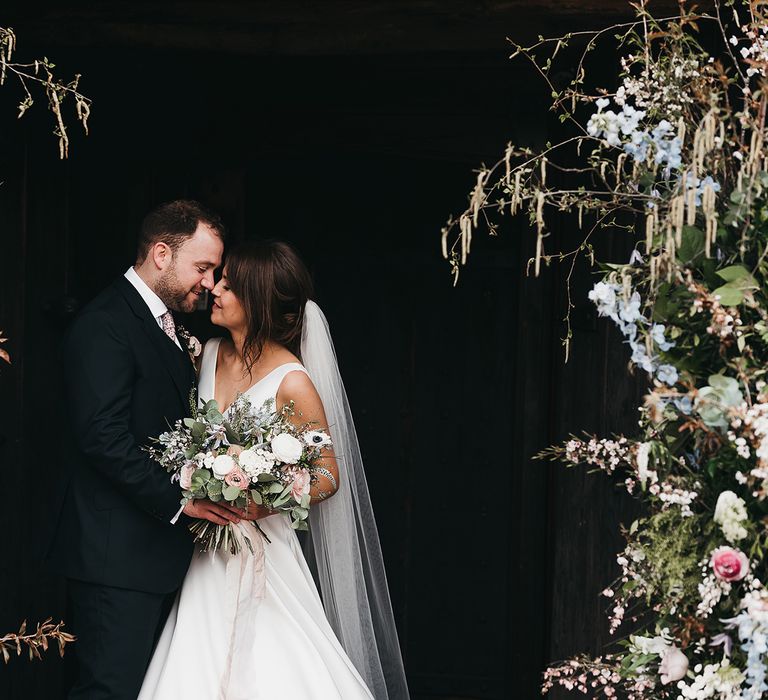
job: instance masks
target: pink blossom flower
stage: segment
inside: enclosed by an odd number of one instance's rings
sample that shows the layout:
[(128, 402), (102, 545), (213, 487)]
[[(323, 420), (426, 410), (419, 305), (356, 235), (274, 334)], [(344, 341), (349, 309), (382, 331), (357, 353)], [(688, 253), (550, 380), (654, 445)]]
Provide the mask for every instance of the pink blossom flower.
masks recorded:
[(240, 468), (236, 466), (229, 472), (225, 475), (224, 480), (227, 485), (231, 486), (235, 486), (241, 489), (246, 488), (249, 483), (249, 478), (242, 472)]
[(749, 569), (749, 561), (745, 554), (737, 549), (726, 546), (722, 546), (713, 551), (711, 559), (711, 565), (715, 575), (718, 579), (729, 582), (738, 581), (745, 577)]
[(301, 468), (294, 471), (294, 477), (291, 489), (293, 498), (298, 502), (300, 502), (303, 496), (309, 493), (311, 484), (310, 475), (309, 470)]
[(188, 491), (191, 487), (192, 479), (192, 475), (195, 471), (197, 467), (195, 463), (189, 462), (182, 467), (180, 471), (179, 483), (181, 488)]
[(234, 457), (239, 456), (244, 449), (241, 445), (231, 444), (227, 450), (227, 454)]

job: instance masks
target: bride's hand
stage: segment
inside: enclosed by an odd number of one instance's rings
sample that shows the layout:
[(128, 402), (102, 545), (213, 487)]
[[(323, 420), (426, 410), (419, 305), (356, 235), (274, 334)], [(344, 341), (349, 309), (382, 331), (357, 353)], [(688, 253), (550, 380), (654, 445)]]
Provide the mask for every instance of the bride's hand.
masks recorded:
[(242, 516), (244, 520), (255, 521), (272, 515), (278, 512), (262, 505), (250, 502), (246, 508), (238, 511)]

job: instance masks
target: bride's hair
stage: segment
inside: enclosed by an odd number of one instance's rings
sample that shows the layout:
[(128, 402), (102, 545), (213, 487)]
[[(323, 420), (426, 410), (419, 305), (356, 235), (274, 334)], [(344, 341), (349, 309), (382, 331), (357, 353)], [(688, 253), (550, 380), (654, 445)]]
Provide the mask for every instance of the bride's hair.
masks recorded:
[(266, 343), (271, 341), (282, 345), (299, 357), (306, 302), (313, 297), (313, 286), (310, 273), (296, 252), (289, 244), (272, 239), (241, 242), (226, 255), (227, 283), (243, 305), (247, 324), (247, 332), (243, 350), (244, 357), (249, 370), (259, 358)]

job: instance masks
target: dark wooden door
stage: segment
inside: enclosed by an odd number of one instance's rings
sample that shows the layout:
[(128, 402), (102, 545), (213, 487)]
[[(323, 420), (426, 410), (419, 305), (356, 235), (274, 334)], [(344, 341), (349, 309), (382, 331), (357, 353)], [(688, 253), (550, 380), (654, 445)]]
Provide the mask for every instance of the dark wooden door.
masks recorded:
[[(143, 213), (160, 200), (194, 196), (222, 212), (235, 237), (276, 236), (294, 243), (311, 266), (333, 333), (364, 452), (412, 694), (416, 698), (534, 698), (545, 660), (574, 650), (603, 624), (596, 606), (585, 603), (612, 561), (604, 534), (621, 503), (609, 488), (594, 492), (582, 479), (531, 461), (531, 456), (567, 431), (600, 424), (601, 416), (619, 407), (604, 371), (606, 353), (613, 352), (604, 331), (582, 330), (571, 365), (562, 370), (558, 338), (562, 330), (560, 273), (550, 270), (539, 281), (524, 277), (533, 242), (526, 228), (508, 226), (497, 239), (478, 238), (471, 263), (454, 289), (439, 253), (439, 230), (448, 212), (462, 208), (474, 163), (502, 149), (507, 138), (534, 141), (546, 139), (546, 127), (535, 116), (542, 97), (524, 85), (488, 109), (481, 97), (508, 77), (505, 54), (286, 59), (200, 55), (128, 50), (111, 54), (109, 66), (100, 66), (100, 53), (72, 50), (60, 58), (87, 74), (96, 102), (91, 136), (74, 140), (72, 161), (59, 164), (45, 124), (32, 121), (3, 143), (3, 266), (0, 326), (10, 335), (15, 364), (0, 371), (0, 446), (6, 495), (3, 523), (8, 543), (0, 573), (6, 603), (0, 611), (0, 627), (8, 630), (24, 617), (65, 616), (62, 582), (41, 570), (37, 562), (49, 511), (38, 485), (56, 471), (55, 445), (46, 445), (46, 424), (67, 409), (50, 402), (58, 376), (55, 349), (72, 312), (132, 263), (135, 233)], [(61, 698), (69, 667), (49, 654), (41, 666), (17, 660), (0, 672), (0, 697)], [(142, 99), (125, 103), (114, 73), (142, 76)], [(457, 72), (475, 100), (452, 102)], [(189, 324), (203, 335), (213, 332), (202, 313)], [(589, 498), (612, 504), (595, 520)], [(259, 90), (245, 91), (258, 68)], [(590, 554), (590, 571), (583, 572), (584, 550)]]

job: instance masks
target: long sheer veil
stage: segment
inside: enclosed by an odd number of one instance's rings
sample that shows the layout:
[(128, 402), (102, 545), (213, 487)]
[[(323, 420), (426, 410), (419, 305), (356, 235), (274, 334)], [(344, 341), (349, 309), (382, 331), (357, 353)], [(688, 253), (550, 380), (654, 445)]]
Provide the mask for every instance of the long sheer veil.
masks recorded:
[(309, 563), (316, 571), (326, 614), (341, 644), (377, 700), (407, 700), (409, 696), (387, 584), (381, 549), (354, 425), (326, 318), (316, 303), (310, 300), (306, 303), (301, 349), (301, 359), (321, 398), (328, 421), (340, 472), (339, 490), (332, 498), (310, 510), (310, 529), (305, 552)]

